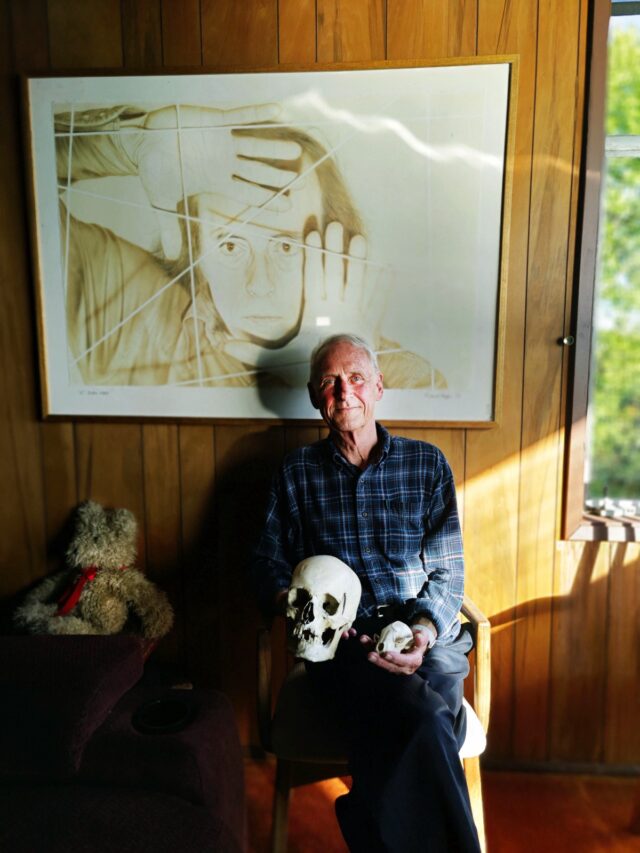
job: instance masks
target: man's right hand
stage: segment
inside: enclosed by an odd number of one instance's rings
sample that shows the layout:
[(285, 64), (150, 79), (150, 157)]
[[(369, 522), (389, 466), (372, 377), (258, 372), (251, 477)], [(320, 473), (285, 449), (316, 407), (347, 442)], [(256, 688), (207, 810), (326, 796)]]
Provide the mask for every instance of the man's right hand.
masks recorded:
[(422, 665), (424, 656), (429, 647), (429, 640), (424, 631), (414, 631), (414, 645), (410, 649), (400, 652), (384, 652), (380, 655), (375, 649), (375, 642), (372, 638), (364, 634), (360, 636), (360, 641), (367, 652), (367, 658), (369, 662), (391, 673), (399, 675), (411, 675)]

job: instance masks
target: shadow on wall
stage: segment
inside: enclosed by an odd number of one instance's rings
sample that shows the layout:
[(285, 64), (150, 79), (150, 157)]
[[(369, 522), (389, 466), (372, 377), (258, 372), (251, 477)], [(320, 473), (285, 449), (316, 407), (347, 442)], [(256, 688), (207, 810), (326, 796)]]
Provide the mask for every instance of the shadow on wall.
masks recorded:
[[(634, 704), (640, 710), (637, 694), (637, 668), (640, 663), (637, 610), (633, 597), (640, 573), (640, 560), (626, 544), (593, 543), (581, 543), (582, 554), (575, 564), (571, 558), (575, 543), (560, 543), (555, 588), (569, 587), (567, 593), (533, 599), (489, 616), (492, 627), (492, 659), (494, 676), (488, 758), (499, 758), (501, 754), (525, 760), (577, 760), (626, 764), (640, 761), (640, 739), (622, 744), (626, 717), (631, 721)], [(498, 748), (492, 751), (492, 739)]]
[(201, 529), (185, 554), (183, 566), (187, 657), (190, 676), (201, 683), (214, 684), (227, 691), (233, 700), (246, 691), (247, 679), (254, 680), (255, 633), (259, 618), (247, 570), (251, 548), (262, 528), (264, 510), (271, 479), (285, 451), (282, 430), (274, 428), (257, 428), (237, 437), (237, 432), (228, 431), (232, 439), (227, 446), (218, 448), (215, 481), (212, 487), (209, 506), (203, 517)]
[(34, 578), (28, 586), (19, 589), (13, 594), (0, 602), (0, 635), (11, 635), (15, 633), (13, 622), (13, 613), (25, 594), (42, 582), (44, 576), (58, 571), (63, 568), (65, 552), (73, 534), (76, 508), (75, 505), (70, 511), (62, 525), (55, 535), (47, 541), (46, 562), (47, 568), (40, 577)]

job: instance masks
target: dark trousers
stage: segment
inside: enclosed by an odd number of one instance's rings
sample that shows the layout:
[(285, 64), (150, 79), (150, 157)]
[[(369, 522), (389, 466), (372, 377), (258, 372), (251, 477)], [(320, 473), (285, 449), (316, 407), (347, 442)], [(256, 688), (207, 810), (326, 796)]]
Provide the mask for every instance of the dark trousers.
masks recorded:
[[(380, 853), (384, 851), (413, 853), (479, 853), (479, 843), (471, 812), (466, 782), (458, 752), (464, 738), (466, 727), (462, 705), (463, 681), (469, 670), (466, 654), (473, 645), (470, 636), (463, 630), (458, 639), (447, 647), (436, 646), (425, 657), (422, 667), (411, 676), (391, 674), (370, 663), (358, 639), (342, 640), (333, 661), (306, 665), (311, 681), (321, 693), (323, 702), (331, 696), (332, 710), (343, 720), (350, 747), (350, 770), (353, 780), (352, 792), (336, 801), (336, 810), (343, 835), (352, 853)], [(359, 632), (367, 632), (371, 626), (355, 624)]]

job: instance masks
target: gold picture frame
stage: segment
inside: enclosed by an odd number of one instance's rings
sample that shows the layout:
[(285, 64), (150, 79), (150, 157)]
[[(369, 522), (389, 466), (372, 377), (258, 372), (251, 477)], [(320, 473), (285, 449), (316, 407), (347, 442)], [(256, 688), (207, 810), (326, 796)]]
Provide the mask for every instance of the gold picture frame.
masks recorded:
[(377, 414), (385, 423), (491, 426), (501, 415), (503, 346), (517, 67), (515, 57), (475, 57), (423, 65), (398, 63), (247, 72), (31, 77), (24, 80), (44, 416), (91, 417), (315, 420), (306, 390), (308, 356), (314, 343), (336, 331), (359, 334), (374, 344), (386, 383)]

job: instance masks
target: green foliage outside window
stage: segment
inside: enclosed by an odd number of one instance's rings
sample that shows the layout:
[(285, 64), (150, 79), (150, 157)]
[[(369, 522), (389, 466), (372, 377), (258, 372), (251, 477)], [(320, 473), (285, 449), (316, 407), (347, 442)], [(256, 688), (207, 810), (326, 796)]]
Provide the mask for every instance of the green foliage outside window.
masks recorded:
[[(600, 272), (596, 323), (594, 374), (592, 385), (591, 472), (588, 497), (594, 499), (607, 495), (611, 498), (640, 500), (640, 156), (608, 156), (607, 163), (600, 242)], [(640, 145), (640, 25), (612, 29), (609, 40), (607, 136), (638, 136)]]

